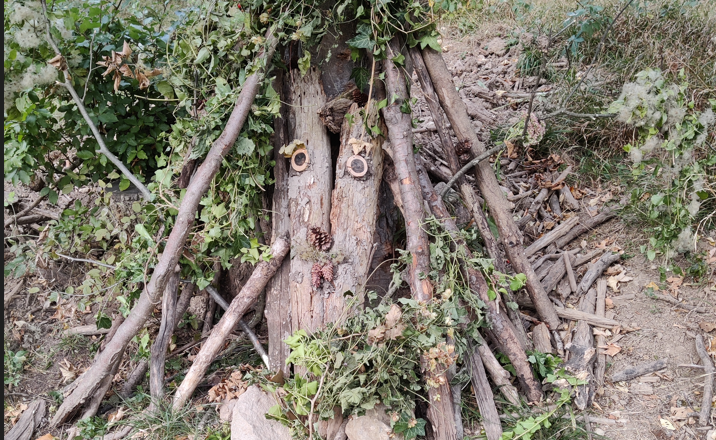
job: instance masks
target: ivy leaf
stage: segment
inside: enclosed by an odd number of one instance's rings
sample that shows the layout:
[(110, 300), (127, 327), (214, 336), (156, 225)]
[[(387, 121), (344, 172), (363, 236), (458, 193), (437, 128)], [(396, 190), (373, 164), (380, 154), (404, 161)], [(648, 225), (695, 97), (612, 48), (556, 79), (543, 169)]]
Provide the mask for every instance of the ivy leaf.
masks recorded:
[(370, 34), (364, 34), (360, 33), (351, 39), (346, 42), (349, 47), (359, 49), (367, 49), (372, 50), (375, 46), (375, 41), (373, 41)]
[(254, 142), (250, 139), (246, 137), (240, 137), (236, 142), (235, 147), (236, 153), (242, 155), (246, 155), (250, 154), (254, 151), (255, 147)]
[(426, 49), (424, 48), (428, 46), (438, 52), (442, 51), (441, 47), (437, 40), (437, 35), (424, 35), (419, 41), (421, 49)]
[(519, 273), (514, 276), (510, 283), (510, 288), (512, 291), (516, 291), (523, 287), (526, 283), (526, 275), (521, 273)]
[(392, 58), (393, 63), (398, 66), (404, 66), (405, 58), (406, 57), (402, 54), (398, 54), (396, 57)]
[(173, 99), (174, 97), (174, 89), (168, 81), (160, 81), (160, 82), (156, 84), (156, 88), (165, 98), (169, 99)]
[(302, 77), (305, 76), (308, 71), (310, 67), (311, 61), (311, 54), (309, 51), (305, 51), (304, 56), (299, 59), (298, 61), (298, 65), (300, 73)]
[(359, 90), (363, 90), (369, 83), (370, 79), (370, 72), (368, 69), (361, 67), (354, 67), (351, 73), (350, 79), (353, 79), (356, 85)]
[(199, 52), (195, 61), (194, 62), (195, 65), (203, 63), (210, 56), (210, 52), (208, 48), (207, 47), (203, 47)]
[(123, 191), (130, 187), (130, 181), (127, 179), (123, 177), (120, 182), (119, 185), (120, 192), (121, 191)]

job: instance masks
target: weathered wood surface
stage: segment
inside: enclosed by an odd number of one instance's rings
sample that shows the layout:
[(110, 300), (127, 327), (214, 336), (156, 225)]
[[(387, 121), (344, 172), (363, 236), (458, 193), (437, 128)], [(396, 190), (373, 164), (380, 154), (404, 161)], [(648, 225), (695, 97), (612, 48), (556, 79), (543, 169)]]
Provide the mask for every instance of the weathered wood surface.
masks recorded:
[[(595, 382), (598, 393), (602, 386), (603, 387), (606, 364), (606, 354), (602, 353), (598, 347), (606, 345), (606, 338), (602, 335), (596, 335), (596, 344), (598, 352), (594, 370)], [(597, 281), (597, 295), (595, 311), (595, 315), (602, 318), (605, 317), (605, 304), (607, 286), (607, 282), (604, 278)]]
[(346, 118), (343, 125), (340, 150), (336, 167), (336, 176), (331, 205), (331, 229), (334, 241), (331, 253), (338, 255), (339, 262), (334, 267), (334, 278), (335, 292), (325, 298), (325, 322), (338, 322), (345, 319), (347, 313), (346, 306), (351, 297), (343, 296), (346, 291), (352, 291), (358, 301), (355, 305), (363, 306), (364, 287), (370, 270), (377, 216), (379, 191), (382, 179), (383, 163), (382, 141), (378, 138), (370, 141), (370, 152), (363, 150), (362, 154), (368, 166), (368, 170), (365, 176), (358, 178), (352, 176), (346, 168), (348, 159), (354, 155), (353, 146), (348, 142), (352, 139), (368, 138), (360, 121), (359, 107), (354, 103), (348, 113), (354, 116), (354, 122), (351, 126)]
[(695, 345), (697, 353), (699, 356), (704, 367), (704, 389), (700, 414), (699, 419), (699, 424), (702, 426), (706, 426), (709, 422), (711, 418), (712, 406), (712, 400), (714, 385), (714, 381), (716, 381), (716, 369), (710, 355), (706, 350), (702, 335), (698, 334), (695, 340)]
[(330, 287), (329, 283), (324, 283), (323, 289), (314, 289), (311, 282), (311, 268), (318, 259), (320, 253), (310, 245), (306, 236), (310, 227), (318, 227), (330, 234), (330, 210), (333, 179), (330, 138), (316, 111), (325, 104), (326, 100), (320, 79), (320, 73), (315, 67), (311, 67), (304, 77), (295, 70), (291, 72), (290, 89), (289, 137), (304, 142), (309, 156), (309, 165), (304, 171), (299, 172), (289, 168), (289, 207), (292, 243), (290, 266), (289, 287), (291, 298), (291, 330), (305, 329), (309, 334), (323, 325), (325, 316), (324, 294), (328, 293), (326, 289)]
[(566, 234), (576, 226), (579, 221), (578, 217), (574, 216), (565, 221), (538, 239), (525, 249), (525, 255), (529, 257), (540, 251), (542, 249), (553, 243)]
[(34, 432), (41, 424), (46, 412), (46, 405), (44, 399), (38, 399), (31, 402), (22, 414), (17, 422), (8, 433), (3, 437), (7, 440), (32, 440)]
[(612, 375), (611, 380), (613, 382), (626, 381), (666, 368), (667, 364), (667, 359), (661, 359), (656, 361), (629, 367)]
[[(568, 349), (570, 353), (570, 359), (565, 365), (565, 369), (570, 373), (579, 379), (587, 381), (587, 384), (575, 386), (575, 395), (573, 401), (578, 409), (583, 410), (590, 404), (594, 394), (594, 380), (592, 371), (592, 367), (596, 356), (596, 351), (591, 326), (584, 320), (579, 320), (576, 325), (574, 335), (571, 342), (571, 346)], [(581, 312), (588, 314), (593, 314), (594, 310), (594, 303), (593, 299), (596, 299), (596, 292), (593, 288), (582, 301)]]
[(532, 334), (535, 350), (544, 353), (553, 353), (553, 349), (551, 344), (549, 330), (545, 323), (541, 323), (533, 327)]
[[(292, 334), (292, 317), (290, 284), (289, 280), (291, 263), (290, 259), (285, 259), (275, 275), (269, 281), (266, 287), (266, 298), (265, 315), (267, 323), (269, 344), (268, 352), (271, 368), (275, 371), (281, 369), (287, 378), (290, 374), (290, 366), (284, 363), (291, 351), (283, 341)], [(270, 239), (272, 243), (279, 237), (290, 235), (291, 225), (291, 219), (289, 215), (289, 187), (288, 160), (279, 153), (279, 149), (293, 140), (288, 137), (289, 106), (282, 102), (281, 109), (281, 117), (274, 120), (275, 135), (274, 142), (274, 175), (275, 183), (272, 198), (271, 233)], [(285, 74), (279, 70), (276, 78), (275, 89), (279, 91), (282, 101), (285, 102), (289, 94)]]
[(494, 396), (490, 387), (480, 353), (468, 346), (470, 353), (469, 363), (473, 390), (478, 406), (486, 434), (487, 440), (499, 440), (502, 435), (502, 430), (498, 413), (494, 401)]
[[(587, 232), (593, 229), (599, 225), (615, 217), (616, 213), (608, 209), (592, 217), (588, 217), (580, 219), (578, 224), (569, 231), (563, 236), (556, 240), (556, 245), (560, 248), (562, 248), (568, 244), (573, 240), (582, 234)], [(567, 189), (567, 193), (572, 194)]]
[(579, 285), (578, 284), (576, 295), (580, 295), (588, 290), (597, 278), (612, 264), (622, 259), (620, 254), (605, 253), (597, 262), (590, 266), (588, 270), (584, 275)]

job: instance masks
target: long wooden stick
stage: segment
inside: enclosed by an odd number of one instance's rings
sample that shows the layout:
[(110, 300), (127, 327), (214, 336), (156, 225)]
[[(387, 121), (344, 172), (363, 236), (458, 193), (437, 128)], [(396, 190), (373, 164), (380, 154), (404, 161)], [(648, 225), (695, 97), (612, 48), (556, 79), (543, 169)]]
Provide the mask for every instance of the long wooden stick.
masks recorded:
[[(597, 283), (597, 295), (595, 313), (597, 317), (604, 318), (605, 316), (605, 301), (607, 286), (607, 281), (601, 278)], [(599, 352), (602, 350), (598, 349), (597, 359), (594, 370), (595, 381), (597, 389), (599, 389), (603, 386), (606, 363), (606, 354)], [(596, 343), (597, 347), (604, 346), (606, 342), (604, 336), (600, 334), (596, 336)]]
[(472, 385), (475, 396), (488, 440), (499, 440), (502, 435), (502, 430), (498, 413), (494, 403), (494, 397), (488, 382), (484, 366), (480, 355), (468, 342), (468, 348), (470, 353), (469, 363), (472, 380)]
[(134, 308), (105, 349), (100, 353), (87, 371), (75, 381), (74, 390), (67, 396), (51, 421), (53, 427), (65, 421), (70, 416), (94, 394), (102, 380), (110, 373), (110, 369), (116, 359), (122, 355), (127, 344), (144, 325), (160, 295), (164, 290), (171, 274), (178, 263), (195, 218), (200, 202), (220, 168), (222, 161), (235, 142), (247, 118), (277, 44), (276, 29), (272, 28), (268, 33), (266, 47), (258, 56), (261, 68), (245, 80), (233, 110), (223, 132), (213, 144), (205, 160), (196, 172), (187, 189), (171, 232), (150, 280), (138, 299)]
[(174, 329), (174, 325), (176, 320), (177, 304), (177, 293), (179, 278), (180, 267), (177, 265), (173, 274), (166, 286), (162, 303), (162, 317), (159, 330), (151, 349), (150, 376), (150, 392), (152, 399), (150, 406), (150, 411), (156, 408), (156, 406), (164, 396), (164, 379), (166, 354)]
[(705, 426), (709, 423), (714, 384), (716, 377), (716, 370), (710, 356), (706, 351), (703, 338), (701, 334), (697, 334), (695, 342), (696, 350), (704, 367), (705, 373), (704, 377), (705, 377), (704, 389), (700, 414), (699, 417), (699, 424)]
[(180, 409), (187, 401), (206, 372), (209, 366), (221, 348), (227, 336), (235, 327), (238, 321), (259, 296), (269, 280), (276, 272), (290, 249), (288, 238), (278, 238), (271, 246), (271, 260), (259, 262), (239, 294), (235, 297), (221, 319), (215, 327), (197, 355), (185, 378), (176, 391), (173, 402), (173, 409)]
[[(551, 302), (536, 276), (524, 253), (521, 234), (517, 228), (508, 209), (502, 192), (490, 164), (482, 161), (475, 169), (477, 183), (497, 225), (506, 253), (516, 272), (525, 274), (527, 281), (527, 290), (541, 317), (549, 325), (551, 330), (555, 331), (560, 324), (559, 319)], [(461, 99), (452, 81), (452, 77), (441, 54), (430, 48), (426, 48), (421, 52), (442, 107), (451, 123), (458, 139), (471, 147), (477, 157), (486, 151), (485, 147), (478, 138), (470, 121), (465, 104)]]

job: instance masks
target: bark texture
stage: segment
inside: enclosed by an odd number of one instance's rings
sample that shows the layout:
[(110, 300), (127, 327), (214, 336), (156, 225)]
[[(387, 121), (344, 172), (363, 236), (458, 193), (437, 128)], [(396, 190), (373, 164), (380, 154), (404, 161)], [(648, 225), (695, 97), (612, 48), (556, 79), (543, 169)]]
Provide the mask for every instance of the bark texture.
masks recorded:
[(149, 408), (154, 408), (158, 402), (164, 397), (164, 384), (165, 362), (167, 350), (174, 330), (174, 325), (176, 321), (177, 303), (177, 292), (178, 288), (180, 267), (177, 265), (174, 272), (167, 285), (164, 293), (162, 305), (162, 317), (159, 330), (151, 349), (150, 378), (150, 393), (152, 398), (152, 402)]

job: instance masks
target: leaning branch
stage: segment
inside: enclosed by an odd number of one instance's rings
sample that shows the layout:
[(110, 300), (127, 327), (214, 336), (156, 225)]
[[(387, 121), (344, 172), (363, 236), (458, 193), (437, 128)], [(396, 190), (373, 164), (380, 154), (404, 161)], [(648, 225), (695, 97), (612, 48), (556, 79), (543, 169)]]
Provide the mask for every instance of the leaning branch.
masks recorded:
[(125, 176), (126, 178), (140, 190), (147, 201), (151, 200), (151, 193), (141, 181), (107, 148), (103, 138), (95, 124), (90, 117), (84, 105), (82, 100), (72, 85), (68, 66), (65, 59), (62, 55), (51, 34), (51, 25), (47, 13), (47, 9), (46, 0), (42, 0), (42, 5), (45, 21), (46, 19), (46, 30), (48, 42), (52, 47), (56, 55), (53, 61), (57, 60), (57, 63), (51, 61), (50, 64), (60, 69), (64, 73), (65, 82), (57, 82), (68, 90), (83, 117), (89, 126), (94, 136), (98, 143), (100, 153), (104, 154)]
[(505, 148), (504, 144), (493, 148), (479, 155), (468, 163), (456, 173), (453, 176), (447, 183), (443, 190), (441, 191), (440, 196), (444, 198), (448, 191), (455, 183), (459, 179), (474, 167), (494, 154), (500, 151)]

